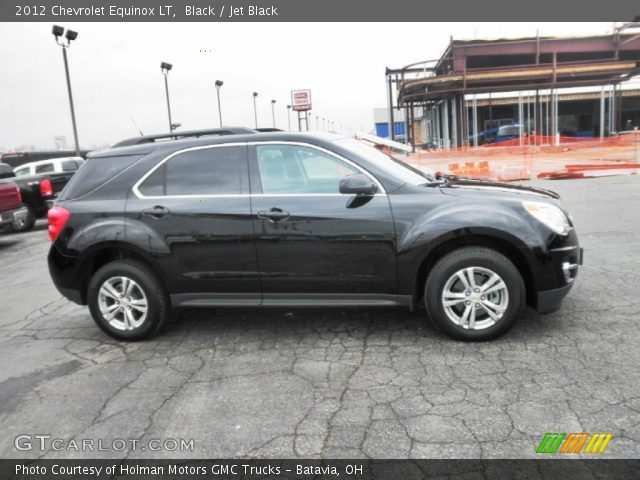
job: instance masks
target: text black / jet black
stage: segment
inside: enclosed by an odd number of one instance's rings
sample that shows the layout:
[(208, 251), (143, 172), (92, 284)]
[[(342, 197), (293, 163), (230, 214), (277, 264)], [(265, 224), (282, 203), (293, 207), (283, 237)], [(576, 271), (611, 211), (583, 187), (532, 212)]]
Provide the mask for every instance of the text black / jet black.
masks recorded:
[(525, 303), (544, 313), (556, 309), (575, 281), (582, 254), (573, 225), (555, 193), (535, 188), (427, 175), (354, 139), (322, 134), (237, 132), (214, 136), (190, 134), (181, 139), (150, 139), (92, 154), (63, 191), (49, 215), (52, 244), (49, 256), (50, 273), (60, 293), (75, 302), (88, 305), (97, 326), (118, 339), (137, 340), (157, 333), (173, 306), (403, 306), (411, 308), (422, 302), (431, 320), (448, 335), (461, 340), (488, 340), (503, 334), (513, 325)]

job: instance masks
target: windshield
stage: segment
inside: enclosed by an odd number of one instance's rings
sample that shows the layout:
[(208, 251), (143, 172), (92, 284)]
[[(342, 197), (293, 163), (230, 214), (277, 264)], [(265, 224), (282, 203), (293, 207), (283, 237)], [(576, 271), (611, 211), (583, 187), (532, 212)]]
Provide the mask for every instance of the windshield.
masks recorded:
[(338, 139), (335, 143), (352, 152), (365, 158), (376, 165), (380, 169), (386, 172), (390, 175), (412, 185), (416, 186), (435, 181), (434, 177), (411, 166), (404, 162), (386, 154), (379, 150), (360, 141), (350, 138)]

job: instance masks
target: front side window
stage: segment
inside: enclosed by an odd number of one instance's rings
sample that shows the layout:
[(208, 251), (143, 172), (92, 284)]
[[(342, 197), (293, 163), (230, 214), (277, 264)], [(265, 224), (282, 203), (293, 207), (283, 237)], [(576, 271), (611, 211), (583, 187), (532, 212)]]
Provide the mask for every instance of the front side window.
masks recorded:
[(246, 162), (245, 155), (246, 147), (232, 146), (234, 147), (221, 147), (187, 151), (174, 156), (157, 169), (140, 185), (139, 192), (146, 196), (215, 195), (240, 194), (242, 190), (242, 176), (246, 174)]
[(432, 175), (421, 171), (407, 164), (380, 151), (373, 147), (353, 138), (344, 138), (334, 142), (356, 155), (363, 157), (391, 176), (399, 180), (412, 185), (418, 186), (435, 180)]
[(346, 163), (330, 155), (316, 149), (308, 147), (291, 145), (258, 145), (256, 149), (257, 160), (263, 193), (268, 194), (332, 194), (339, 193), (339, 184), (344, 177), (358, 173), (357, 169)]

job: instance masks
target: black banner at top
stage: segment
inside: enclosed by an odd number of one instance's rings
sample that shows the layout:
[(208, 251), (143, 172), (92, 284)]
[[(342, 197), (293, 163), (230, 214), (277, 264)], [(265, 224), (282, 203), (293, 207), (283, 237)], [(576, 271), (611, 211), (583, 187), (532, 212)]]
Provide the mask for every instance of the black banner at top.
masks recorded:
[(158, 480), (162, 479), (189, 480), (409, 480), (436, 479), (497, 480), (559, 479), (566, 480), (637, 480), (640, 469), (640, 460), (583, 460), (579, 459), (519, 460), (310, 460), (303, 459), (267, 460), (117, 460), (0, 460), (0, 480), (74, 480), (78, 479), (107, 480)]
[(104, 21), (203, 22), (326, 22), (449, 21), (631, 21), (640, 15), (639, 3), (626, 0), (584, 0), (580, 1), (570, 0), (559, 2), (555, 0), (457, 0), (451, 1), (425, 0), (207, 0), (3, 0), (0, 4), (0, 21), (7, 22)]

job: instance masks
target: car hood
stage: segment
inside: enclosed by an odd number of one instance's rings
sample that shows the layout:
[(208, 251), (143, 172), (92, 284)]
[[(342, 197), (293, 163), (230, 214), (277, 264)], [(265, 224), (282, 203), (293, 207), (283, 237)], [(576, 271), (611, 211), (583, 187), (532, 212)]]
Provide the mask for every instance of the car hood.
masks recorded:
[(447, 177), (447, 179), (440, 187), (443, 193), (451, 195), (472, 193), (479, 195), (486, 194), (501, 195), (499, 194), (516, 195), (520, 195), (559, 200), (560, 196), (557, 193), (549, 190), (528, 186), (490, 181), (486, 180), (451, 177)]

